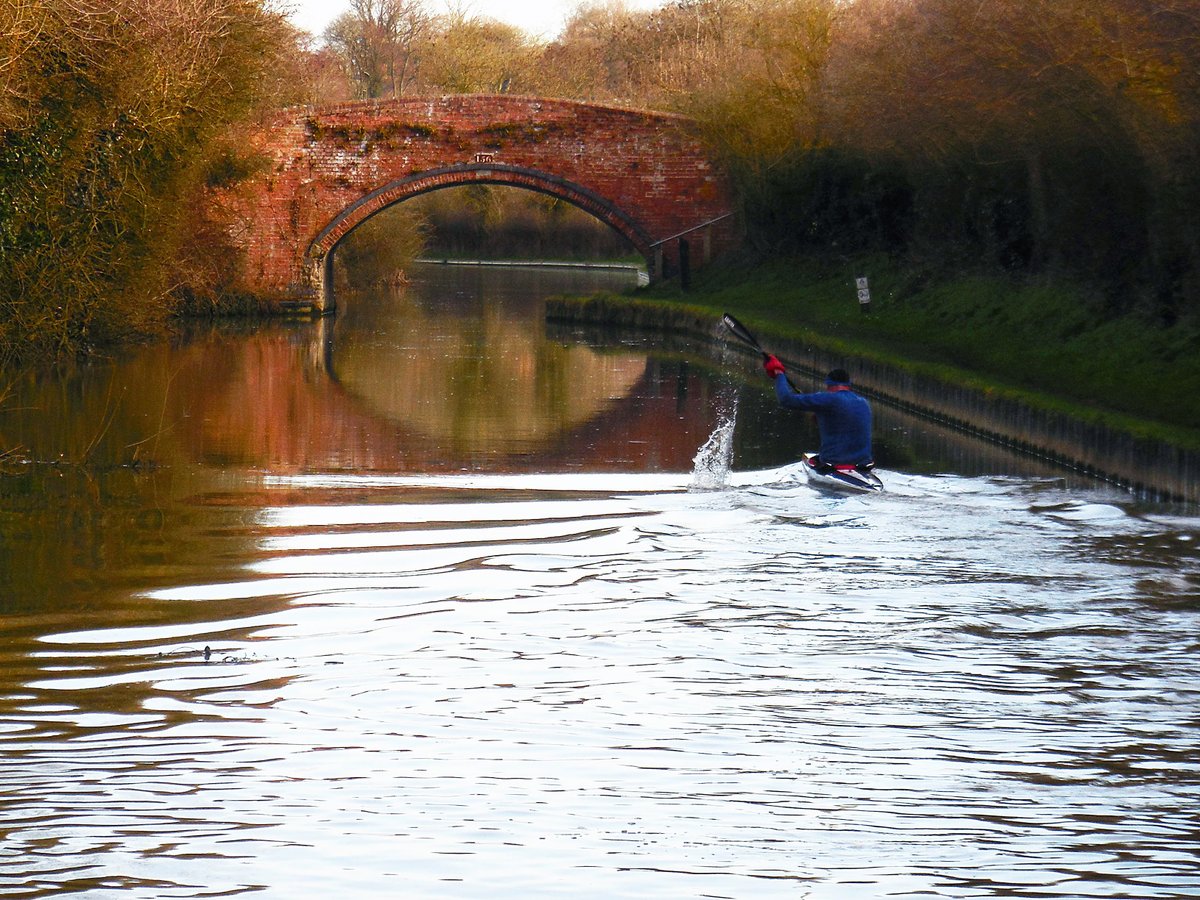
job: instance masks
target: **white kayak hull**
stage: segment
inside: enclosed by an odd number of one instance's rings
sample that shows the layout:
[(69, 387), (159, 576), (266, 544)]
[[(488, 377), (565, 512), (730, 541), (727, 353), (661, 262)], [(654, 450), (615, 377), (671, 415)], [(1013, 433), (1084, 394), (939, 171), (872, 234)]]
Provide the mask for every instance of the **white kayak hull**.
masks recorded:
[(884, 490), (883, 482), (872, 471), (859, 468), (835, 468), (831, 470), (819, 469), (812, 463), (816, 454), (806, 454), (802, 468), (810, 484), (823, 488), (848, 493), (877, 493)]

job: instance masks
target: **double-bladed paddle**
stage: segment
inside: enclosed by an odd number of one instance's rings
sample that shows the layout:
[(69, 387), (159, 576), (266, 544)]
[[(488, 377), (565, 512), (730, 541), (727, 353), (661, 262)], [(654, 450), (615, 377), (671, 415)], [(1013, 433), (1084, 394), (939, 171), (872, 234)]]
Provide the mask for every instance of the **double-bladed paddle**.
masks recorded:
[[(727, 312), (722, 315), (722, 323), (734, 336), (759, 352), (765, 361), (771, 354), (764, 350), (751, 331), (733, 316)], [(787, 381), (792, 390), (799, 392), (788, 376)]]

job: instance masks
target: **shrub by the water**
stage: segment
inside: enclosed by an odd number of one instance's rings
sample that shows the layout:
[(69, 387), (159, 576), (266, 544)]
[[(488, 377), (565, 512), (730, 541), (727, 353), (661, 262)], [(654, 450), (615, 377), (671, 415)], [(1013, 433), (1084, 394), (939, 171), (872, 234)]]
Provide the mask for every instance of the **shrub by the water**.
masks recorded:
[(86, 0), (66, 4), (52, 0), (10, 0), (0, 6), (0, 364), (60, 358), (155, 329), (170, 313), (180, 278), (181, 251), (196, 223), (193, 200), (206, 183), (234, 163), (216, 151), (219, 137), (230, 123), (249, 114), (276, 85), (286, 47), (294, 45), (294, 33), (279, 14), (268, 12), (260, 0)]

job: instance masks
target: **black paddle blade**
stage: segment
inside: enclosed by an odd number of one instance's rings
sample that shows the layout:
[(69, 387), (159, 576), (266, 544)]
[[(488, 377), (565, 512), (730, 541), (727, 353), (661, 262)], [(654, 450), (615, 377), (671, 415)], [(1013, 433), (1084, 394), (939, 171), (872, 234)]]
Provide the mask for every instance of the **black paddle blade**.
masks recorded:
[(736, 337), (761, 353), (766, 354), (752, 333), (741, 323), (729, 313), (725, 313), (722, 318), (722, 322), (729, 331)]
[[(731, 314), (725, 313), (722, 317), (722, 323), (733, 335), (758, 351), (766, 361), (770, 354), (761, 347), (752, 333)], [(800, 393), (789, 376), (786, 381), (794, 393)]]

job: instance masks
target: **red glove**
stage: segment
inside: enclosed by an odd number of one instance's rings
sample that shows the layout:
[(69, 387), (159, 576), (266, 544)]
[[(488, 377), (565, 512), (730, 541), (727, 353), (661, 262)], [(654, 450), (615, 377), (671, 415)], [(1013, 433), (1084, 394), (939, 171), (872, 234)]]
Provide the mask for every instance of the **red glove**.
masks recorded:
[(763, 363), (765, 371), (770, 378), (775, 379), (778, 375), (786, 373), (785, 367), (775, 355), (767, 354)]

